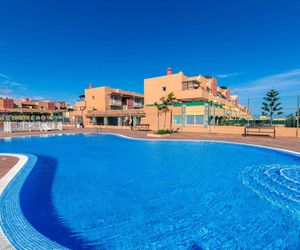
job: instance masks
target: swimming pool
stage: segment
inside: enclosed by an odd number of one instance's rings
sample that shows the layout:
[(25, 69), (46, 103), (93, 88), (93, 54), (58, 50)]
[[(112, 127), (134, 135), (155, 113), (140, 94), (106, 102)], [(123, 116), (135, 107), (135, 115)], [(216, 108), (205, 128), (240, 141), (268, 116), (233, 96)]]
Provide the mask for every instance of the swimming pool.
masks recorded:
[(17, 138), (0, 142), (0, 152), (27, 154), (30, 160), (4, 191), (1, 197), (1, 225), (8, 238), (17, 249), (65, 248), (78, 249), (259, 249), (299, 249), (300, 219), (300, 160), (299, 156), (269, 149), (228, 143), (179, 141), (132, 140), (113, 135), (67, 135), (59, 136)]

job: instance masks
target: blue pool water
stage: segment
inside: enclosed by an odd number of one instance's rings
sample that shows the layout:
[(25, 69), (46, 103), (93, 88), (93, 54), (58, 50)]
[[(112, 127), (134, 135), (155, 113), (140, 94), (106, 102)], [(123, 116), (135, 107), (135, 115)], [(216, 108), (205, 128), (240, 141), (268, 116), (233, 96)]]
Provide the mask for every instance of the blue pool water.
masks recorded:
[(227, 143), (158, 141), (132, 140), (112, 135), (72, 135), (68, 136), (33, 137), (13, 139), (9, 141), (0, 141), (0, 152), (23, 153), (29, 156), (29, 162), (14, 179), (2, 195), (0, 200), (1, 212), (1, 224), (6, 235), (17, 249), (67, 248), (72, 249), (300, 249), (300, 157), (294, 155), (268, 149)]

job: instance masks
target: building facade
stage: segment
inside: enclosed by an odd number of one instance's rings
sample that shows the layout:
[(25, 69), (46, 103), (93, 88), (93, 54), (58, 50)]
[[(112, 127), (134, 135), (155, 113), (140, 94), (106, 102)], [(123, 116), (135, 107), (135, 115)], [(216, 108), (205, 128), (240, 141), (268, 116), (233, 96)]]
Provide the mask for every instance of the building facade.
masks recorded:
[[(238, 96), (230, 94), (230, 88), (217, 86), (217, 79), (213, 77), (200, 75), (191, 77), (186, 76), (183, 72), (173, 74), (171, 69), (169, 68), (166, 75), (158, 77), (148, 78), (144, 80), (145, 111), (146, 115), (143, 122), (150, 124), (151, 129), (155, 129), (171, 128), (194, 131), (197, 126), (202, 126), (217, 125), (226, 119), (248, 119), (252, 112), (238, 102)], [(163, 114), (159, 114), (154, 103), (159, 102), (161, 97), (165, 97), (172, 92), (177, 99), (177, 103), (170, 107), (170, 112)]]
[(94, 88), (91, 83), (88, 88), (85, 89), (84, 94), (80, 96), (81, 100), (76, 103), (72, 117), (73, 122), (82, 124), (85, 126), (96, 126), (94, 125), (103, 126), (127, 126), (139, 124), (141, 120), (145, 115), (143, 108), (144, 102), (144, 95), (128, 91), (106, 87), (107, 86), (97, 87)]
[[(132, 92), (108, 87), (104, 86), (100, 87), (94, 87), (91, 83), (80, 97), (81, 100), (77, 102), (71, 115), (71, 121), (76, 124), (81, 124), (85, 126), (107, 126), (116, 127), (143, 124), (149, 124), (151, 130), (157, 130), (158, 128), (171, 128), (194, 131), (200, 126), (204, 127), (221, 124), (226, 119), (247, 119), (251, 116), (251, 112), (244, 106), (239, 103), (237, 94), (232, 96), (229, 88), (222, 86), (218, 86), (216, 78), (209, 76), (198, 75), (198, 76), (189, 77), (180, 72), (173, 74), (171, 69), (167, 69), (167, 74), (163, 76), (144, 79), (144, 94), (140, 94)], [(154, 104), (160, 101), (161, 97), (166, 97), (169, 93), (173, 93), (177, 100), (167, 113), (158, 112), (157, 108)]]
[(23, 100), (6, 98), (0, 98), (0, 125), (5, 121), (62, 121), (68, 122), (68, 114), (72, 107), (63, 102), (50, 101), (46, 101), (30, 100), (28, 97)]

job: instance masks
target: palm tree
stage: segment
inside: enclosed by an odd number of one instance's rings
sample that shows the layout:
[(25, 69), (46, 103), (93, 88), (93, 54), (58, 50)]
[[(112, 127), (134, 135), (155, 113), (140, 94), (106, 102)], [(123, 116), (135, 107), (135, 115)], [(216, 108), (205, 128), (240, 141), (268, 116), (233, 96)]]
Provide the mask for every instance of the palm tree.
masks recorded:
[(161, 103), (162, 111), (164, 114), (164, 130), (166, 126), (166, 116), (168, 111), (169, 111), (167, 99), (166, 97), (161, 97), (160, 99)]
[(156, 106), (157, 110), (158, 128), (159, 131), (159, 116), (161, 112), (164, 113), (164, 129), (166, 129), (166, 120), (167, 114), (170, 110), (171, 111), (170, 124), (170, 130), (172, 127), (172, 109), (169, 108), (169, 106), (173, 106), (173, 104), (177, 102), (177, 100), (172, 92), (165, 97), (161, 97), (160, 99), (160, 103), (155, 102), (154, 105)]
[(160, 112), (161, 112), (163, 108), (162, 105), (156, 102), (153, 104), (156, 106), (157, 110), (157, 130), (159, 130), (160, 124), (159, 120)]
[(171, 111), (170, 120), (170, 129), (172, 129), (172, 109), (169, 109), (169, 106), (173, 106), (177, 101), (176, 97), (174, 96), (173, 92), (170, 92), (166, 97), (162, 97), (160, 98), (162, 109), (163, 114), (164, 112), (164, 130), (166, 126), (166, 117), (168, 112)]
[[(169, 93), (166, 99), (167, 106), (172, 106), (177, 102), (177, 98), (175, 97), (173, 92), (172, 92), (170, 93)], [(172, 109), (170, 109), (170, 130), (172, 130)]]
[(266, 93), (266, 97), (264, 97), (265, 102), (262, 103), (262, 107), (260, 108), (264, 111), (262, 111), (262, 115), (269, 116), (270, 118), (271, 125), (272, 125), (273, 117), (274, 115), (278, 115), (283, 114), (281, 104), (280, 102), (277, 102), (281, 99), (278, 97), (279, 93), (276, 90), (272, 89)]
[(164, 105), (162, 107), (162, 111), (164, 114), (164, 129), (166, 129), (166, 118), (167, 114), (170, 110), (168, 106)]

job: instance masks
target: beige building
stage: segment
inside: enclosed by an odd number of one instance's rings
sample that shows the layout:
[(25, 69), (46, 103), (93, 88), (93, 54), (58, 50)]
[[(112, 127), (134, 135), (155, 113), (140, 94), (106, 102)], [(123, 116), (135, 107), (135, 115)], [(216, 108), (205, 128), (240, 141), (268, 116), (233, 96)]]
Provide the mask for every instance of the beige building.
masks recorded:
[[(207, 126), (220, 123), (224, 119), (228, 118), (233, 119), (249, 118), (252, 114), (247, 108), (238, 102), (238, 96), (231, 94), (229, 88), (218, 86), (216, 78), (209, 76), (200, 75), (191, 77), (186, 76), (181, 72), (173, 74), (171, 69), (168, 69), (166, 75), (158, 77), (150, 78), (144, 80), (144, 95), (128, 91), (108, 87), (104, 86), (100, 87), (95, 87), (91, 84), (84, 90), (84, 94), (80, 96), (81, 100), (77, 102), (71, 115), (71, 121), (76, 124), (82, 124), (86, 126), (125, 126), (143, 124), (150, 124), (150, 129), (156, 130), (160, 124), (160, 128), (175, 128), (195, 131), (196, 126)], [(159, 114), (159, 120), (157, 109), (153, 103), (159, 102), (161, 97), (167, 96), (171, 92), (176, 96), (177, 103), (170, 107), (170, 111), (165, 114)]]
[(123, 90), (110, 88), (105, 86), (99, 87), (94, 88), (92, 84), (90, 84), (89, 87), (84, 90), (84, 94), (80, 96), (81, 101), (77, 102), (75, 106), (75, 110), (72, 118), (74, 123), (82, 123), (86, 126), (96, 125), (115, 126), (129, 126), (131, 122), (134, 125), (138, 124), (145, 115), (143, 108), (144, 102), (144, 98), (142, 94), (132, 92)]
[[(158, 77), (148, 78), (144, 80), (144, 86), (145, 108), (146, 116), (143, 122), (150, 124), (150, 128), (155, 130), (159, 126), (162, 128), (175, 128), (195, 131), (195, 127), (200, 126), (207, 126), (221, 123), (225, 119), (247, 119), (251, 117), (251, 112), (244, 106), (239, 104), (237, 95), (231, 95), (229, 88), (217, 86), (217, 79), (213, 77), (200, 75), (191, 77), (186, 76), (183, 72), (173, 74), (171, 69), (168, 69), (166, 75)], [(161, 97), (167, 96), (171, 91), (177, 99), (179, 101), (171, 107), (171, 112), (159, 115), (159, 123), (157, 109), (153, 103), (159, 102)]]
[(28, 98), (23, 99), (0, 98), (0, 127), (4, 121), (56, 121), (69, 122), (68, 115), (71, 107), (62, 101), (49, 101), (31, 100)]

